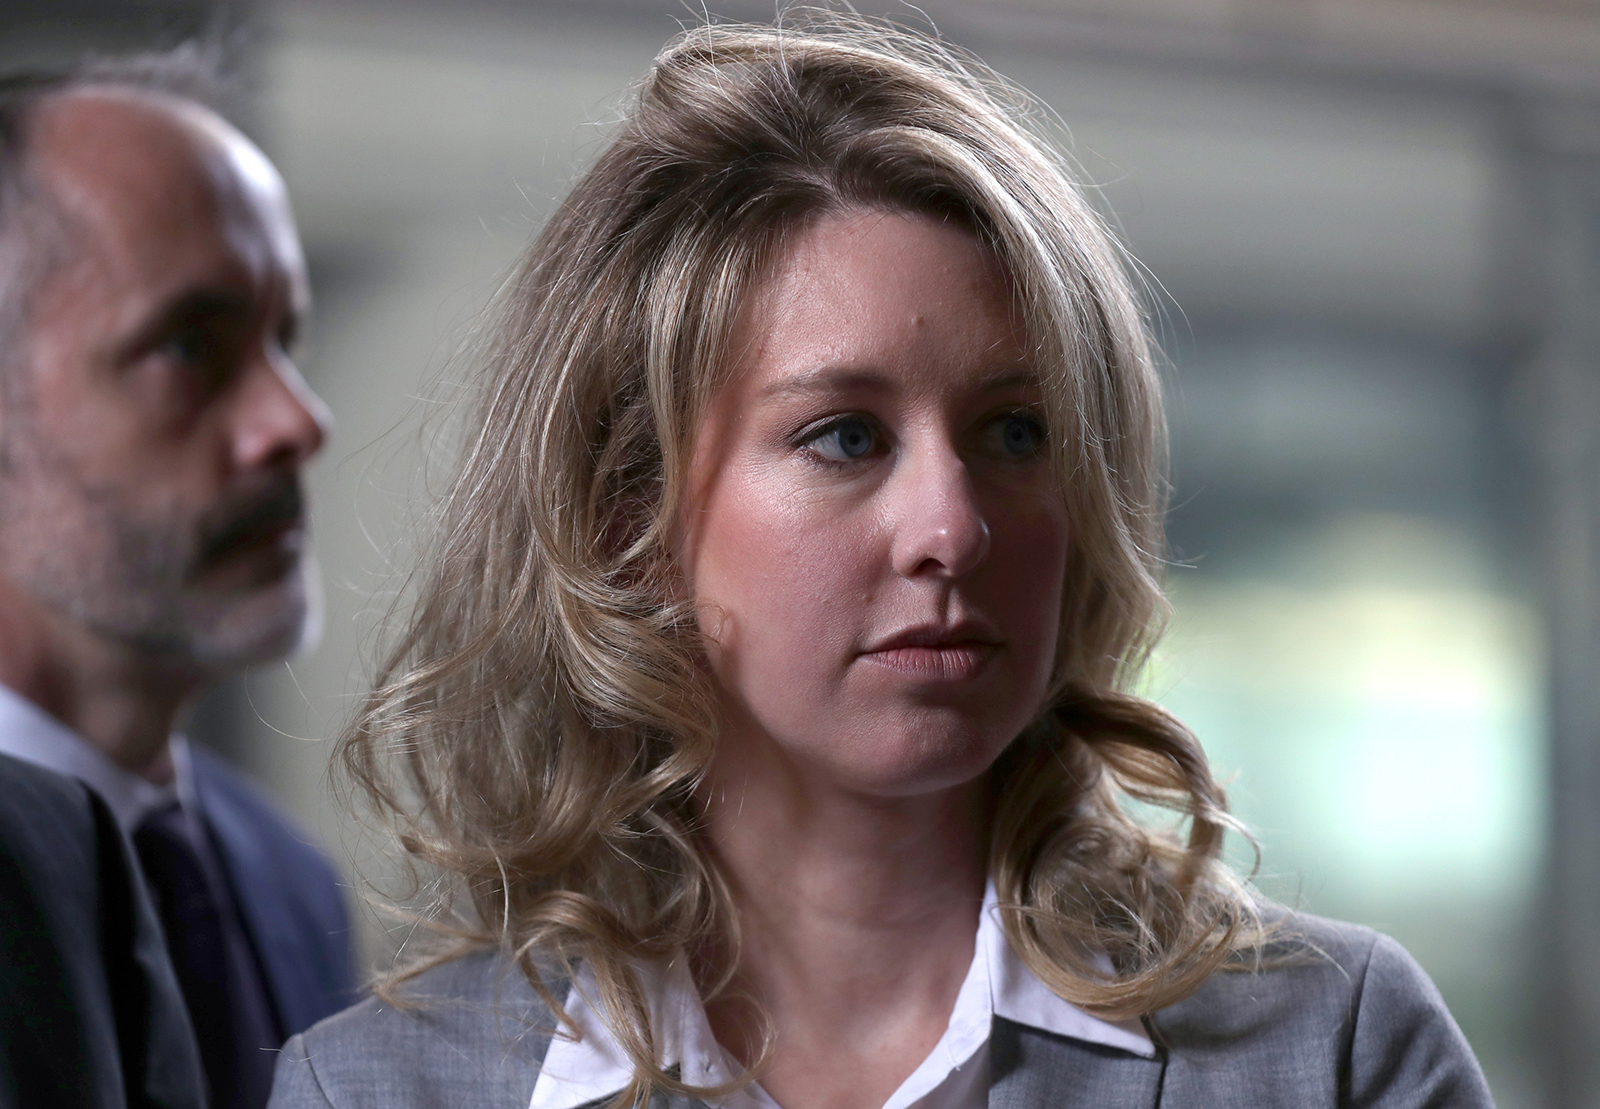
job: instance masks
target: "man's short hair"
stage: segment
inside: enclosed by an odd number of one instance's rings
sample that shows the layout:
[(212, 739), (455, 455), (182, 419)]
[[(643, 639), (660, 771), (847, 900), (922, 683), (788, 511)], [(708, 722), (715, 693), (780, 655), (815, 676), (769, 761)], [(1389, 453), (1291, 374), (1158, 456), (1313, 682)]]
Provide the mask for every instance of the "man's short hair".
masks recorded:
[(227, 117), (236, 89), (224, 76), (220, 49), (191, 41), (168, 51), (122, 56), (91, 56), (67, 68), (27, 70), (0, 75), (0, 389), (12, 378), (8, 371), (22, 350), (30, 303), (35, 290), (68, 246), (64, 226), (52, 202), (30, 173), (29, 134), (36, 109), (49, 98), (73, 91), (100, 88), (164, 94), (195, 102)]

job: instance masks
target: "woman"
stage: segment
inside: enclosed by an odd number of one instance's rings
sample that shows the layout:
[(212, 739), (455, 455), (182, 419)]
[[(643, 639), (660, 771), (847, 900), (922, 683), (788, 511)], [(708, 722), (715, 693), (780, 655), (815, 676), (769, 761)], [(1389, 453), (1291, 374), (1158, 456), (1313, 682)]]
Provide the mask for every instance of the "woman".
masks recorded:
[[(1260, 906), (1218, 859), (1228, 815), (1196, 740), (1162, 710), (1125, 692), (1159, 626), (1163, 423), (1148, 341), (1119, 252), (1046, 143), (1027, 129), (1028, 103), (974, 63), (928, 40), (855, 20), (820, 17), (801, 27), (700, 27), (665, 48), (612, 141), (540, 236), (510, 286), (463, 471), (447, 500), (412, 622), (346, 743), (347, 764), (417, 859), (471, 898), (458, 950), (410, 968), (384, 994), (291, 1042), (280, 1065), (273, 1106), (630, 1105), (657, 1098), (750, 1107), (1489, 1105), (1481, 1074), (1430, 984), (1392, 940)], [(1184, 831), (1148, 830), (1125, 810), (1127, 797), (1173, 809)]]

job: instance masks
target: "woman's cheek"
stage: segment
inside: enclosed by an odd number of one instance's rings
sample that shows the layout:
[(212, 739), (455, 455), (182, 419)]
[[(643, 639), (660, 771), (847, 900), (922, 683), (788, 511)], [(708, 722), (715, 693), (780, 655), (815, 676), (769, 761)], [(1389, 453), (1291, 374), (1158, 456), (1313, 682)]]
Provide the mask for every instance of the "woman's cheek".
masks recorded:
[(770, 729), (781, 731), (812, 726), (811, 717), (826, 710), (858, 648), (865, 615), (878, 588), (872, 571), (871, 533), (834, 514), (807, 510), (802, 500), (767, 502), (763, 512), (734, 512), (720, 520), (718, 550), (704, 552), (705, 588), (702, 594), (702, 627), (708, 623), (705, 607), (715, 609), (718, 675), (725, 687)]
[(1023, 679), (1031, 678), (1042, 686), (1047, 683), (1055, 655), (1060, 623), (1060, 609), (1070, 541), (1064, 510), (1054, 506), (1024, 505), (997, 515), (1002, 524), (993, 534), (988, 581), (992, 591), (987, 603), (1004, 628), (1006, 637), (1018, 654), (1026, 657)]

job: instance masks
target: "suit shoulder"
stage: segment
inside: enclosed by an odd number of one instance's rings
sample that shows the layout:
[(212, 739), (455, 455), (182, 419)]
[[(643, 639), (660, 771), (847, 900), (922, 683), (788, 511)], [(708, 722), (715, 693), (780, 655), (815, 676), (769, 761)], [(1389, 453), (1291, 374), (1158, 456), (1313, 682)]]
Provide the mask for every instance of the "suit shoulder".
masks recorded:
[(1326, 972), (1347, 981), (1350, 975), (1359, 975), (1365, 968), (1375, 947), (1382, 942), (1394, 943), (1372, 927), (1294, 911), (1277, 905), (1268, 905), (1263, 917), (1271, 930), (1268, 942), (1261, 954), (1263, 966), (1319, 966)]
[(99, 883), (107, 866), (122, 863), (121, 839), (112, 816), (95, 794), (78, 781), (8, 756), (0, 755), (0, 858), (6, 865), (0, 871), (0, 888), (7, 898), (55, 913), (66, 912), (82, 917), (87, 928), (99, 913), (100, 894)]
[(1278, 1040), (1309, 1021), (1332, 1035), (1354, 1014), (1353, 1003), (1379, 934), (1368, 928), (1292, 912), (1272, 905), (1264, 914), (1271, 931), (1268, 942), (1258, 951), (1243, 955), (1211, 976), (1193, 995), (1155, 1015), (1154, 1023), (1175, 1051), (1209, 1051), (1229, 1045), (1244, 1045), (1262, 1037)]
[(61, 822), (70, 821), (87, 833), (94, 826), (89, 791), (80, 782), (23, 760), (0, 754), (0, 796), (4, 801), (0, 814), (16, 817), (20, 823), (31, 822), (40, 813), (48, 813)]
[(289, 1042), (280, 1057), (270, 1109), (309, 1109), (330, 1105), (342, 1109), (427, 1109), (457, 1105), (525, 1107), (557, 1022), (514, 966), (495, 952), (482, 952), (458, 958), (427, 971), (401, 988), (401, 1006), (372, 997), (323, 1021)]
[(248, 820), (261, 832), (284, 838), (298, 848), (322, 857), (313, 837), (283, 812), (259, 784), (219, 755), (192, 743), (189, 749), (197, 789), (208, 814), (220, 807), (237, 819)]
[(166, 950), (127, 844), (109, 808), (82, 782), (0, 755), (0, 973), (0, 1091), (0, 1102), (45, 1105), (132, 1105), (199, 1106), (203, 1100), (199, 1058)]
[(1169, 1080), (1176, 1090), (1197, 1094), (1221, 1081), (1236, 1103), (1257, 1105), (1490, 1106), (1489, 1094), (1474, 1056), (1429, 978), (1396, 941), (1370, 928), (1272, 907), (1266, 916), (1274, 932), (1261, 952), (1215, 974), (1193, 996), (1155, 1015), (1151, 1022), (1170, 1051)]
[(342, 917), (342, 898), (337, 893), (337, 878), (333, 866), (313, 836), (282, 812), (257, 784), (219, 756), (191, 745), (191, 758), (202, 809), (227, 853), (248, 862), (258, 861), (280, 874), (309, 880), (332, 899)]
[(1399, 1104), (1387, 1095), (1392, 1088), (1409, 1091), (1415, 1104), (1430, 1106), (1493, 1106), (1490, 1091), (1466, 1040), (1431, 980), (1405, 949), (1390, 937), (1379, 935), (1373, 946), (1358, 1003), (1351, 1044), (1351, 1088), (1353, 1100), (1365, 1106)]

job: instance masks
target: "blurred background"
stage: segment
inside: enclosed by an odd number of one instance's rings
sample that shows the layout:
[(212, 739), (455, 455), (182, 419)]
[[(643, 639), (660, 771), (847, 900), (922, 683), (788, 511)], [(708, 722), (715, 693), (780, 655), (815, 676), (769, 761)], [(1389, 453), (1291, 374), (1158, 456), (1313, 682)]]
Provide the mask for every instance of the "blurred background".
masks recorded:
[[(1174, 432), (1173, 624), (1147, 689), (1196, 727), (1260, 843), (1262, 888), (1308, 910), (1376, 925), (1403, 940), (1441, 987), (1507, 1109), (1600, 1107), (1600, 298), (1600, 9), (1593, 0), (926, 0), (920, 7), (859, 0), (858, 9), (936, 27), (1045, 100), (1068, 128), (1072, 150), (1150, 276), (1167, 361)], [(311, 262), (318, 305), (301, 367), (337, 415), (337, 434), (313, 471), (316, 537), (328, 591), (325, 635), (316, 651), (218, 690), (197, 712), (192, 731), (236, 757), (326, 841), (349, 872), (384, 870), (378, 848), (356, 831), (328, 790), (328, 753), (372, 670), (381, 622), (409, 557), (417, 505), (450, 469), (437, 450), (440, 396), (507, 266), (605, 135), (620, 99), (665, 39), (700, 9), (670, 0), (290, 0), (220, 5), (194, 0), (8, 0), (0, 9), (0, 62), (24, 64), (222, 34), (243, 81), (239, 115), (288, 177)], [(385, 959), (396, 933), (364, 912), (368, 958)], [(716, 15), (771, 18), (773, 5), (710, 2)]]

